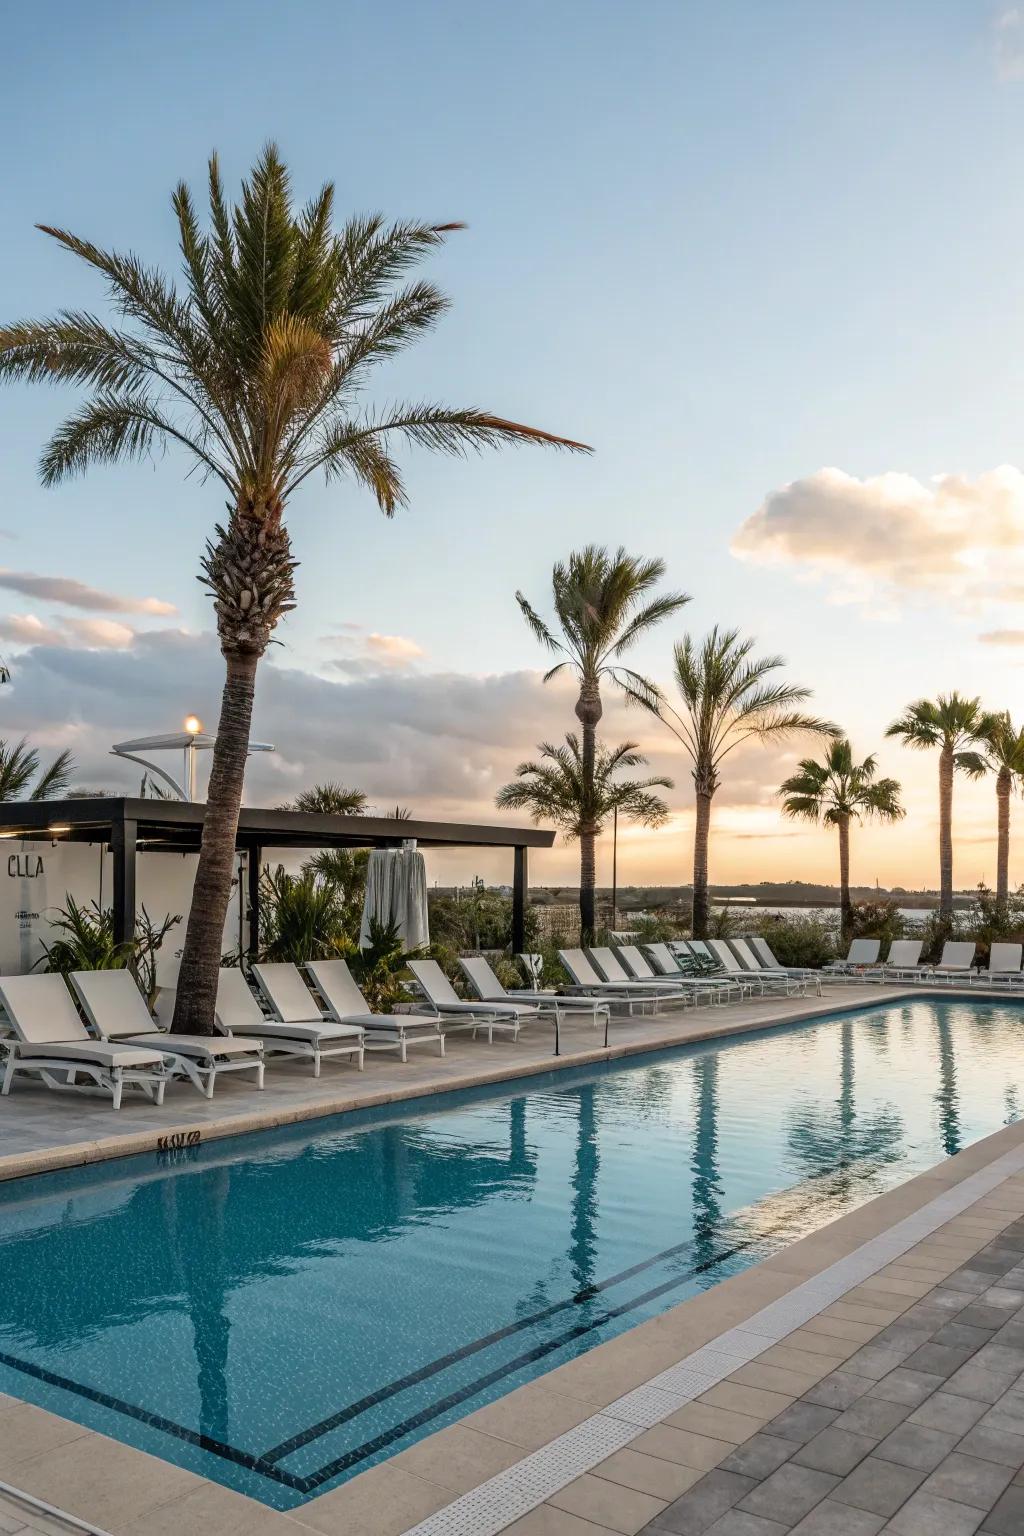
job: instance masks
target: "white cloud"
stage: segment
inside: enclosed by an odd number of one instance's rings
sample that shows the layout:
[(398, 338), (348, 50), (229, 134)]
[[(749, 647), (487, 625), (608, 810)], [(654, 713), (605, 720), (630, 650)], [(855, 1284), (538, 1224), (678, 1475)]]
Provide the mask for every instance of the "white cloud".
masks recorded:
[(74, 642), (87, 649), (122, 649), (132, 645), (137, 635), (131, 627), (113, 620), (64, 617), (46, 623), (33, 614), (21, 615), (10, 615), (0, 618), (0, 638), (29, 646), (62, 647)]
[(1019, 601), (1024, 592), (1024, 473), (1011, 466), (1002, 466), (973, 478), (945, 473), (925, 482), (905, 473), (889, 472), (862, 479), (830, 467), (774, 490), (738, 530), (731, 547), (737, 557), (768, 565), (790, 565), (810, 576), (830, 578), (836, 601), (875, 602), (879, 597), (893, 604), (909, 591), (942, 596), (964, 614), (991, 603)]
[(169, 616), (177, 611), (173, 604), (152, 597), (138, 598), (111, 593), (87, 585), (75, 579), (56, 576), (44, 576), (29, 572), (20, 572), (0, 567), (0, 588), (12, 591), (47, 602), (98, 612), (144, 614), (155, 616)]
[(979, 642), (989, 645), (1011, 647), (1024, 646), (1024, 630), (1007, 628), (983, 632), (977, 636)]
[(333, 669), (352, 676), (378, 673), (384, 671), (399, 671), (411, 669), (426, 655), (423, 649), (415, 640), (405, 636), (363, 631), (361, 626), (354, 624), (341, 625), (344, 634), (325, 637), (324, 643), (343, 654), (333, 658), (328, 664)]
[(996, 67), (999, 77), (1005, 80), (1024, 79), (1024, 8), (1015, 4), (1002, 6), (993, 19), (993, 33)]
[(23, 644), (30, 645), (54, 646), (66, 643), (66, 635), (54, 626), (44, 624), (36, 615), (11, 615), (0, 618), (0, 637)]

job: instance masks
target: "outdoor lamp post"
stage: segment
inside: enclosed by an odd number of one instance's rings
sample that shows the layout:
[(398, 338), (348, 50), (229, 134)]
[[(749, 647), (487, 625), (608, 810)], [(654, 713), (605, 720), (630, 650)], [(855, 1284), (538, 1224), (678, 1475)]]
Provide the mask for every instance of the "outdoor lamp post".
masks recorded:
[[(186, 802), (195, 802), (195, 782), (196, 752), (213, 749), (217, 737), (203, 731), (201, 722), (197, 716), (189, 715), (184, 722), (184, 730), (180, 732), (137, 739), (116, 744), (110, 749), (111, 754), (136, 762), (161, 779), (169, 786), (176, 798)], [(140, 753), (181, 750), (183, 754), (183, 775), (180, 783), (166, 770)], [(271, 743), (249, 742), (248, 753), (271, 752), (276, 749)]]

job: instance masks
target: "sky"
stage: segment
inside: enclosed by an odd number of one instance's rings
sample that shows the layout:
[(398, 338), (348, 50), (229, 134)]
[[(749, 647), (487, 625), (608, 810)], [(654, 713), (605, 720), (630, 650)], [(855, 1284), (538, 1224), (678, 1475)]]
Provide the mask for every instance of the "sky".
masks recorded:
[[(301, 198), (333, 179), (340, 210), (467, 223), (425, 269), (453, 299), (439, 330), (375, 377), (369, 399), (427, 398), (477, 406), (591, 443), (590, 459), (522, 449), (462, 461), (402, 453), (411, 506), (389, 522), (356, 486), (307, 482), (289, 508), (299, 595), (259, 682), (253, 733), (278, 750), (251, 763), (247, 800), (274, 805), (326, 777), (362, 787), (374, 805), (463, 820), (494, 820), (493, 795), (521, 759), (574, 725), (570, 683), (541, 684), (546, 662), (515, 606), (516, 588), (549, 611), (551, 564), (589, 541), (666, 559), (666, 586), (692, 594), (688, 607), (635, 650), (633, 665), (669, 687), (672, 642), (718, 623), (738, 626), (814, 693), (813, 705), (904, 784), (906, 822), (856, 835), (854, 880), (917, 887), (936, 883), (936, 762), (883, 737), (908, 700), (955, 688), (1020, 717), (1024, 632), (1024, 7), (976, 0), (637, 0), (521, 0), (515, 8), (462, 3), (182, 0), (172, 8), (56, 0), (42, 12), (7, 1), (1, 124), (11, 147), (0, 192), (0, 285), (5, 320), (105, 304), (94, 276), (33, 227), (49, 222), (178, 272), (169, 192), (183, 178), (202, 193), (207, 156), (215, 148), (232, 191), (269, 138), (279, 143)], [(0, 693), (0, 733), (75, 752), (78, 784), (135, 791), (139, 776), (106, 755), (112, 741), (177, 728), (189, 712), (215, 723), (222, 672), (197, 561), (224, 504), (175, 451), (45, 491), (38, 482), (38, 452), (76, 395), (17, 384), (0, 393), (0, 647), (14, 678)], [(811, 743), (737, 753), (716, 801), (711, 881), (835, 878), (834, 837), (781, 819), (775, 790)], [(689, 879), (693, 800), (688, 768), (659, 724), (607, 699), (607, 740), (638, 739), (656, 772), (674, 777), (667, 828), (619, 833), (619, 883)], [(994, 797), (992, 781), (956, 787), (956, 883), (994, 880)], [(563, 843), (531, 862), (535, 882), (573, 879), (578, 854)], [(504, 865), (478, 856), (457, 874), (508, 878)], [(1024, 834), (1012, 858), (1011, 879), (1024, 880)], [(606, 838), (598, 878), (611, 875)]]

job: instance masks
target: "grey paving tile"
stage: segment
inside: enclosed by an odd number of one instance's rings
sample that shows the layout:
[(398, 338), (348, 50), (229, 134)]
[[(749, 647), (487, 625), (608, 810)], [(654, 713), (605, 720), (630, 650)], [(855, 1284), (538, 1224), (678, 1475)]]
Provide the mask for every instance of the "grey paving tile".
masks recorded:
[(839, 1477), (810, 1468), (797, 1466), (790, 1462), (783, 1466), (744, 1498), (741, 1502), (741, 1509), (789, 1524), (800, 1519), (839, 1485)]
[(800, 1449), (800, 1443), (761, 1431), (752, 1436), (720, 1463), (721, 1470), (759, 1479), (766, 1478)]
[(872, 1455), (861, 1463), (836, 1489), (833, 1496), (836, 1500), (885, 1516), (892, 1516), (919, 1487), (926, 1474), (919, 1470), (901, 1466)]
[(707, 1529), (705, 1536), (785, 1536), (789, 1528), (779, 1523), (732, 1509)]
[(975, 1345), (954, 1345), (931, 1342), (918, 1348), (904, 1361), (908, 1368), (932, 1373), (948, 1377), (968, 1362), (981, 1346)]
[(894, 1536), (973, 1536), (984, 1517), (983, 1512), (922, 1491), (913, 1496), (884, 1529)]
[(1024, 1465), (1024, 1435), (979, 1424), (970, 1430), (958, 1447), (960, 1452), (1011, 1467), (1015, 1472)]
[(952, 1273), (943, 1280), (944, 1287), (950, 1290), (957, 1291), (979, 1296), (991, 1287), (991, 1276), (986, 1272), (978, 1269), (968, 1268), (963, 1268)]
[(991, 1533), (995, 1536), (1019, 1536), (1024, 1529), (1024, 1486), (1015, 1485), (1008, 1488), (985, 1519), (982, 1528), (984, 1532)]
[(754, 1479), (715, 1468), (658, 1515), (647, 1529), (670, 1532), (675, 1536), (703, 1536), (710, 1526), (757, 1486)]
[[(972, 1346), (977, 1349), (997, 1336), (993, 1330), (970, 1326), (955, 1320), (945, 1324), (933, 1334), (932, 1341), (937, 1344), (960, 1346)], [(1008, 1322), (1000, 1332), (1019, 1325)]]
[(986, 1512), (994, 1506), (1012, 1479), (1015, 1469), (954, 1451), (929, 1477), (922, 1488), (922, 1492), (936, 1495), (978, 1508)]
[(792, 1529), (791, 1536), (876, 1536), (885, 1523), (885, 1517), (847, 1505), (841, 1504), (830, 1498), (825, 1500)]
[(899, 1402), (915, 1408), (934, 1392), (945, 1385), (943, 1378), (932, 1373), (917, 1372), (901, 1366), (871, 1388), (871, 1395), (890, 1401)]
[(974, 1399), (962, 1398), (950, 1393), (939, 1392), (926, 1399), (910, 1416), (910, 1422), (924, 1425), (931, 1428), (965, 1435), (978, 1421), (987, 1410), (985, 1405)]
[(1018, 1319), (1016, 1313), (1013, 1318), (996, 1331), (992, 1336), (992, 1342), (1019, 1348), (1024, 1348), (1024, 1321)]
[(966, 1364), (948, 1378), (948, 1390), (958, 1395), (993, 1403), (1006, 1393), (1016, 1382), (1022, 1368), (1018, 1351), (991, 1344), (980, 1351)]
[(871, 1395), (865, 1395), (836, 1419), (836, 1428), (869, 1437), (877, 1442), (882, 1439), (907, 1418), (912, 1411), (907, 1404), (888, 1401)]
[(802, 1444), (840, 1417), (838, 1410), (803, 1400), (797, 1400), (764, 1426), (765, 1432)]
[(920, 1424), (904, 1423), (883, 1440), (878, 1447), (877, 1455), (888, 1461), (927, 1472), (932, 1471), (950, 1453), (960, 1437), (954, 1432), (947, 1432), (929, 1428)]
[(887, 1345), (869, 1344), (860, 1349), (846, 1361), (846, 1369), (856, 1375), (878, 1380), (905, 1362), (919, 1347), (914, 1339), (905, 1339), (897, 1343)]
[(874, 1386), (873, 1379), (857, 1376), (841, 1369), (825, 1377), (804, 1395), (803, 1401), (827, 1407), (841, 1410), (846, 1408), (859, 1397)]
[(1000, 1307), (989, 1305), (980, 1301), (972, 1304), (960, 1312), (957, 1317), (958, 1322), (973, 1326), (998, 1329), (1007, 1321), (1006, 1310)]
[(876, 1447), (877, 1440), (831, 1425), (797, 1451), (793, 1459), (794, 1464), (806, 1466), (839, 1476), (845, 1476)]

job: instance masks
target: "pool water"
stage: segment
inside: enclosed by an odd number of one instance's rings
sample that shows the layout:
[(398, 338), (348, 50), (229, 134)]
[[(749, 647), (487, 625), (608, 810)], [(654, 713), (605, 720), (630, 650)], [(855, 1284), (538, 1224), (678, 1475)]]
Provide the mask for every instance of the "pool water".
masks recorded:
[(407, 1104), (219, 1142), (186, 1154), (155, 1154), (0, 1185), (0, 1388), (283, 1509), (300, 1504), (474, 1409), (738, 1271), (1019, 1116), (1024, 1088), (1024, 1008), (1011, 1004), (922, 998), (759, 1033)]

